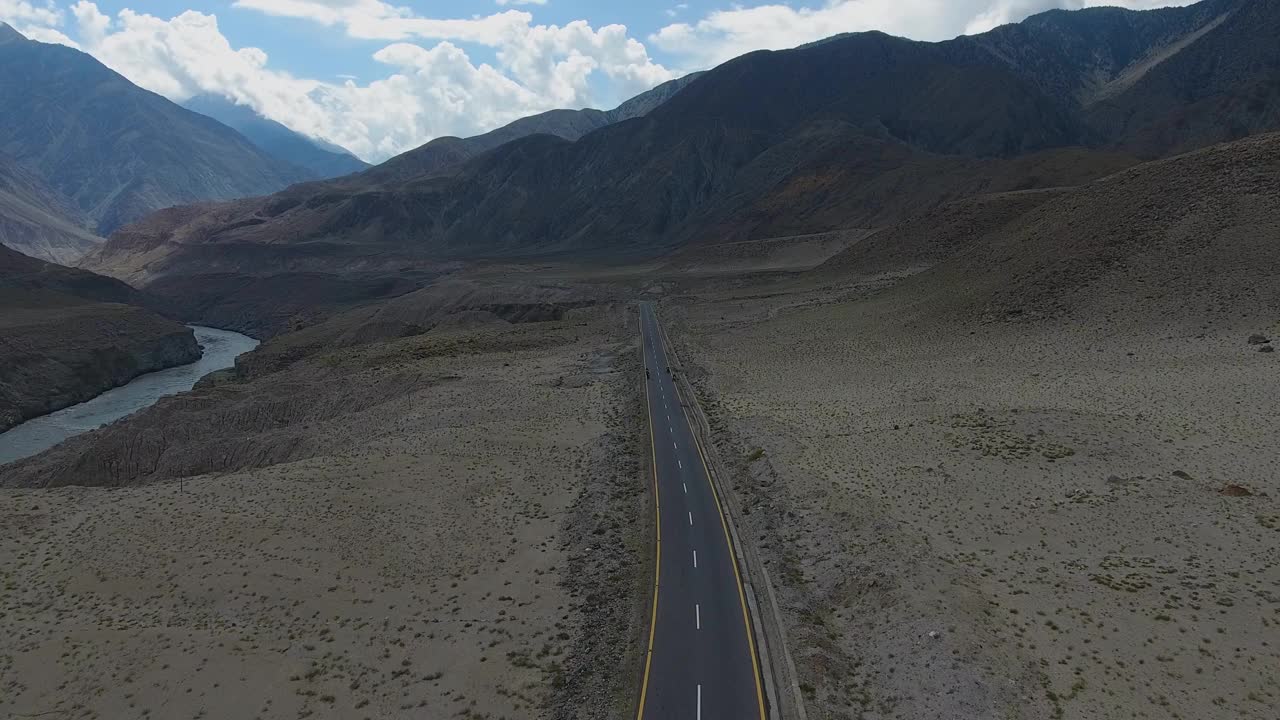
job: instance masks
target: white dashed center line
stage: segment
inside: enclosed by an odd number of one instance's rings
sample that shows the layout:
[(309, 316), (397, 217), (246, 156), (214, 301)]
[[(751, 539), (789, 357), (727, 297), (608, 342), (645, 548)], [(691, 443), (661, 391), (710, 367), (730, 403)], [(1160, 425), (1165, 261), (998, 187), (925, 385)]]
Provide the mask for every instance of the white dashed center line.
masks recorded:
[(697, 554), (696, 550), (692, 550), (693, 558), (693, 567), (697, 569)]
[(696, 629), (700, 630), (701, 626), (700, 621), (700, 606), (697, 604), (695, 604), (695, 617)]
[(689, 525), (692, 526), (693, 524), (692, 516), (691, 511), (688, 514)]

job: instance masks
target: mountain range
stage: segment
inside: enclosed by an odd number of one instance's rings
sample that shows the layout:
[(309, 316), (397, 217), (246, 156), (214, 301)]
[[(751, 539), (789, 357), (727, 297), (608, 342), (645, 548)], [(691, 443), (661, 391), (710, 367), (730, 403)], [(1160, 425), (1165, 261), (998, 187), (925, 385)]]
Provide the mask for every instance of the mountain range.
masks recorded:
[(852, 34), (794, 50), (748, 53), (673, 89), (650, 112), (593, 129), (590, 116), (570, 115), (569, 132), (467, 141), (440, 139), (358, 175), (295, 186), (270, 196), (163, 212), (118, 232), (85, 260), (86, 266), (137, 282), (214, 272), (250, 274), (432, 266), (459, 259), (567, 254), (580, 258), (654, 254), (681, 245), (824, 231), (843, 226), (883, 226), (952, 199), (983, 193), (1081, 184), (1136, 163), (1280, 126), (1280, 4), (1258, 0), (1206, 0), (1193, 6), (1139, 12), (1108, 8), (1049, 12), (982, 34), (938, 43), (916, 42), (875, 32)]
[(183, 109), (163, 97), (141, 89), (83, 52), (66, 47), (30, 41), (6, 25), (0, 25), (0, 67), (4, 67), (6, 81), (0, 85), (0, 107), (7, 108), (0, 126), (0, 150), (37, 175), (90, 221), (92, 230), (104, 235), (159, 208), (200, 200), (227, 199), (272, 192), (309, 177), (302, 169), (280, 162), (253, 145), (240, 134), (211, 118)]
[[(116, 229), (163, 208), (190, 203), (265, 195), (297, 182), (337, 178), (370, 169), (368, 165), (343, 148), (305, 136), (218, 95), (196, 95), (181, 106), (136, 86), (90, 56), (72, 48), (30, 41), (5, 23), (0, 23), (0, 58), (11, 80), (0, 85), (0, 103), (9, 110), (0, 120), (0, 243), (42, 259), (66, 264), (74, 262)], [(659, 86), (611, 110), (556, 110), (520, 120), (474, 138), (443, 137), (380, 165), (369, 176), (389, 180), (418, 177), (454, 169), (468, 159), (520, 137), (545, 133), (572, 141), (598, 128), (645, 114), (696, 77), (698, 73)]]

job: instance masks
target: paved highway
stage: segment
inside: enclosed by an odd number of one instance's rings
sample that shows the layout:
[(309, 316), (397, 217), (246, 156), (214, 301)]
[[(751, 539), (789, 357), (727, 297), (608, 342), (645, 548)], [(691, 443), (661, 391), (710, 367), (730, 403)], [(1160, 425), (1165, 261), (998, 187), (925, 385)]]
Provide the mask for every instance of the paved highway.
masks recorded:
[(719, 503), (668, 368), (666, 352), (652, 304), (641, 303), (640, 324), (647, 376), (646, 382), (653, 457), (653, 478), (657, 509), (657, 562), (649, 644), (637, 720), (764, 720), (764, 702), (742, 586)]

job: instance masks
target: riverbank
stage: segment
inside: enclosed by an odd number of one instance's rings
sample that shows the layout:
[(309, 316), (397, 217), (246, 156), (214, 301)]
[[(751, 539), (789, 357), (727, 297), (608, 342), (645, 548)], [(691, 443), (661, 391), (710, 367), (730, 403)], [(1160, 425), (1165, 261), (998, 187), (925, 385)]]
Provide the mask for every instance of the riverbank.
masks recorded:
[(200, 381), (214, 372), (233, 367), (237, 357), (256, 348), (259, 341), (234, 332), (191, 325), (201, 352), (200, 357), (193, 362), (147, 373), (84, 402), (29, 420), (0, 434), (0, 465), (32, 456), (70, 438), (102, 427), (152, 405), (161, 398), (191, 390)]
[(119, 281), (37, 260), (0, 247), (0, 433), (30, 419), (74, 405), (128, 382), (142, 374), (195, 361), (200, 357), (200, 350), (192, 330), (142, 307), (140, 293)]
[(26, 421), (81, 403), (151, 372), (195, 362), (201, 355), (197, 339), (190, 328), (135, 306), (102, 303), (87, 303), (38, 308), (6, 306), (0, 316), (0, 432)]

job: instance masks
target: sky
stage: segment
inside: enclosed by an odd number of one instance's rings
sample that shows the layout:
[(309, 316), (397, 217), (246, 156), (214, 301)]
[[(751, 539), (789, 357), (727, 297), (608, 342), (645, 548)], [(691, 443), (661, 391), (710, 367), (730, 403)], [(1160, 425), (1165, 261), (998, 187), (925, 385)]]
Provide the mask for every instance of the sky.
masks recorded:
[(705, 0), (465, 0), (404, 1), (355, 0), (0, 0), (0, 18), (36, 41), (65, 44), (88, 53), (137, 84), (180, 103), (201, 92), (221, 95), (302, 133), (344, 146), (367, 161), (377, 162), (443, 135), (469, 136), (490, 130), (518, 118), (554, 108), (613, 107), (656, 84), (754, 50), (787, 48), (843, 32), (877, 30), (918, 40), (941, 40), (982, 31), (1047, 9), (1115, 5), (1136, 9), (1190, 4), (1191, 0), (795, 0), (764, 2)]

